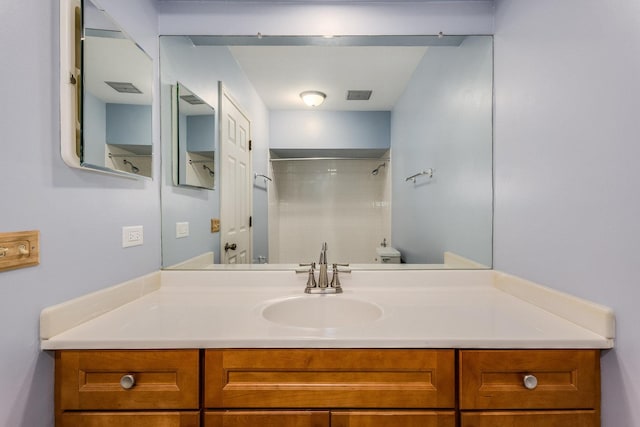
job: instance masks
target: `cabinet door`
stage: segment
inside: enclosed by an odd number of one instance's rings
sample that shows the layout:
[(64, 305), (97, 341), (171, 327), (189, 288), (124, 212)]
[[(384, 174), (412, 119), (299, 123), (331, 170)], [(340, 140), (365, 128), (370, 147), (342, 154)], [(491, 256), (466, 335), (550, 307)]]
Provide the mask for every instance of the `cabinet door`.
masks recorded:
[(269, 350), (254, 349), (238, 350), (209, 350), (205, 352), (204, 400), (206, 408), (400, 408), (455, 408), (454, 354), (453, 350), (333, 349), (303, 349)]
[(135, 409), (182, 410), (199, 408), (199, 350), (135, 350), (119, 351), (111, 350), (89, 351), (64, 351), (56, 352), (56, 382), (57, 406), (59, 410), (130, 410)]
[(200, 417), (198, 412), (155, 412), (151, 413), (147, 412), (69, 412), (62, 414), (60, 427), (165, 427), (200, 427)]
[(512, 411), (467, 413), (463, 412), (461, 416), (461, 427), (600, 427), (599, 417), (596, 411), (577, 411)]
[(331, 427), (369, 427), (373, 426), (378, 427), (455, 427), (455, 411), (396, 411), (390, 410), (388, 411), (332, 411), (331, 416)]
[(235, 410), (233, 411), (211, 411), (205, 412), (205, 427), (329, 427), (330, 423), (329, 415), (329, 411), (245, 411)]
[[(599, 387), (600, 383), (599, 352), (595, 350), (462, 350), (459, 358), (460, 380), (460, 409), (467, 409), (592, 409), (599, 409)], [(532, 381), (525, 384), (527, 377)]]

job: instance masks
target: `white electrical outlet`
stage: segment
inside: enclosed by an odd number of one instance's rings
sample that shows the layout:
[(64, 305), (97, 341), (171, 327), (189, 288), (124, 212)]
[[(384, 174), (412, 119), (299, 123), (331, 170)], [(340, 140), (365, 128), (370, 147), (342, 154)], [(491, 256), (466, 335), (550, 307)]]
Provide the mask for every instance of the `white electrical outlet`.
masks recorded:
[(189, 236), (189, 222), (177, 222), (176, 225), (176, 238), (183, 238)]
[(122, 228), (122, 247), (124, 248), (134, 246), (143, 245), (143, 226), (127, 226)]

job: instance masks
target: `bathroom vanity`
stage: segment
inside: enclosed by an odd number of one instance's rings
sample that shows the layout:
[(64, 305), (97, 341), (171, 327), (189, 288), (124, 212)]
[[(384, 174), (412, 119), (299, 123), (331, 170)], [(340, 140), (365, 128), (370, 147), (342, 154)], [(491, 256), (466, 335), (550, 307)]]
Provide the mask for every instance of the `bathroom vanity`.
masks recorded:
[(600, 426), (600, 350), (613, 347), (614, 316), (609, 309), (509, 276), (490, 271), (357, 271), (343, 280), (344, 295), (305, 295), (303, 278), (291, 272), (162, 272), (43, 310), (41, 317), (42, 349), (55, 350), (56, 426), (189, 426), (221, 427), (278, 426), (305, 427), (415, 426), (438, 427), (532, 426), (593, 427)]

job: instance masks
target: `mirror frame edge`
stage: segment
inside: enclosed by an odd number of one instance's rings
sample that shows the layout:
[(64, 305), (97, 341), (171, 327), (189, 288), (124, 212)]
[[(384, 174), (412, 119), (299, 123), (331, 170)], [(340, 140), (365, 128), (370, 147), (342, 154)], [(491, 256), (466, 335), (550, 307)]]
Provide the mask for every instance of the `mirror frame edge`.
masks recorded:
[(82, 22), (79, 30), (75, 23), (77, 9), (82, 9), (81, 0), (60, 0), (60, 7), (60, 119), (61, 155), (64, 162), (68, 167), (82, 169), (79, 152), (80, 137), (76, 122), (80, 121), (79, 88), (78, 82), (80, 78), (75, 62), (77, 51), (77, 41), (81, 34)]

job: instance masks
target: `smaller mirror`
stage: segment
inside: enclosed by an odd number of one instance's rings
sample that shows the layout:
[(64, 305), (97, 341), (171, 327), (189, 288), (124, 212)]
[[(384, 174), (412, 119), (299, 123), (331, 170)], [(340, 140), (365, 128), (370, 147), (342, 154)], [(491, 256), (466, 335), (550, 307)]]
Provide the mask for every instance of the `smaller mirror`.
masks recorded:
[(83, 58), (84, 81), (82, 129), (82, 144), (81, 161), (83, 166), (118, 171), (148, 177), (152, 177), (152, 88), (153, 74), (152, 61), (140, 47), (126, 36), (110, 18), (90, 1), (85, 0), (83, 5), (84, 19)]
[(61, 6), (61, 151), (64, 162), (69, 166), (131, 177), (152, 177), (152, 110), (153, 64), (151, 58), (114, 23), (101, 8), (89, 0), (62, 0)]
[(215, 109), (181, 83), (177, 83), (173, 91), (174, 95), (173, 110), (174, 162), (174, 184), (210, 189), (214, 189), (215, 177), (214, 163), (215, 141)]

